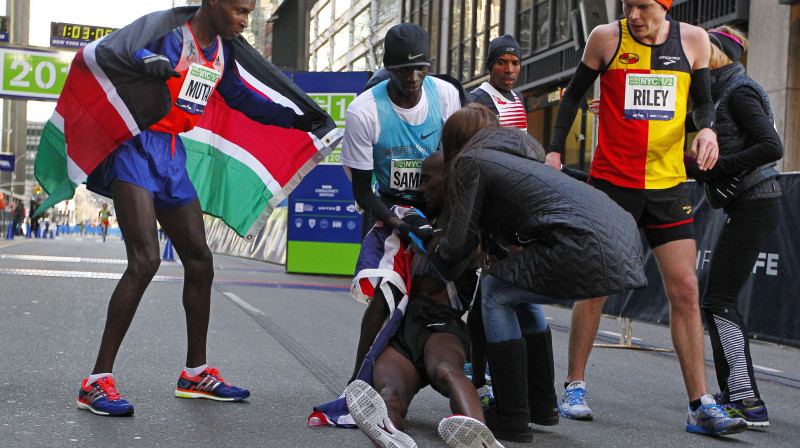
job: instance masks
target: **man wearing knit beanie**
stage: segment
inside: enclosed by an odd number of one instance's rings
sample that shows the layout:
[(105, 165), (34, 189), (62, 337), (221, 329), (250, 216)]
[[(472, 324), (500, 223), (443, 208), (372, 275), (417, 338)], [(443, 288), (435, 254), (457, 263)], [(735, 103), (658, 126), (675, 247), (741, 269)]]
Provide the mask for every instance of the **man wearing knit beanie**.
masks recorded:
[[(557, 169), (560, 165), (563, 146), (584, 95), (599, 76), (601, 81), (600, 121), (597, 146), (590, 171), (590, 184), (603, 191), (633, 215), (644, 232), (661, 271), (670, 307), (670, 326), (689, 401), (686, 432), (714, 435), (727, 435), (745, 431), (748, 424), (742, 419), (729, 417), (708, 392), (706, 380), (703, 329), (698, 305), (699, 295), (695, 266), (696, 247), (692, 225), (692, 206), (683, 184), (686, 179), (683, 158), (688, 95), (694, 103), (692, 119), (699, 132), (690, 147), (703, 172), (711, 169), (717, 161), (719, 150), (714, 129), (716, 114), (711, 96), (709, 71), (710, 41), (704, 29), (667, 18), (671, 0), (623, 0), (623, 20), (596, 27), (589, 36), (582, 60), (563, 94), (547, 156), (547, 163)], [(591, 420), (592, 412), (586, 404), (585, 370), (599, 324), (604, 298), (580, 301), (573, 307), (567, 379), (560, 406), (563, 417)]]
[(497, 115), (502, 126), (512, 126), (527, 131), (527, 121), (522, 94), (511, 89), (516, 83), (520, 70), (521, 49), (517, 41), (511, 35), (507, 34), (496, 38), (490, 42), (486, 61), (486, 65), (489, 72), (489, 81), (483, 83), (469, 94), (468, 101), (484, 105)]

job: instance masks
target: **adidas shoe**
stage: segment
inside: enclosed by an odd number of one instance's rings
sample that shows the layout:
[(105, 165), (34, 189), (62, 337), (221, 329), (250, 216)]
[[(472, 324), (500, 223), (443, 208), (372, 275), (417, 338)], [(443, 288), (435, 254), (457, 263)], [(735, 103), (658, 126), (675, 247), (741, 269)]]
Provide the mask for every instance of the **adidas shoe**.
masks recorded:
[(574, 381), (567, 386), (562, 394), (558, 406), (559, 411), (563, 417), (579, 420), (593, 420), (592, 410), (586, 405), (586, 400), (592, 397), (585, 389), (585, 381)]
[(438, 430), (440, 436), (450, 447), (457, 448), (503, 448), (486, 425), (473, 418), (461, 415), (453, 415), (444, 419), (439, 423)]
[(722, 404), (720, 405), (729, 417), (734, 418), (741, 418), (745, 420), (748, 427), (766, 427), (770, 426), (767, 410), (763, 401), (757, 398), (750, 398)]
[(233, 386), (224, 381), (216, 368), (207, 367), (204, 371), (194, 377), (187, 376), (185, 371), (181, 372), (175, 394), (176, 397), (185, 398), (203, 398), (221, 401), (240, 401), (249, 397), (250, 391)]
[(88, 410), (97, 415), (112, 416), (129, 416), (134, 414), (134, 407), (120, 396), (115, 387), (113, 377), (109, 376), (104, 376), (88, 385), (88, 378), (84, 379), (82, 383), (77, 401), (77, 408)]
[(741, 418), (730, 418), (720, 405), (716, 404), (714, 398), (710, 395), (706, 394), (701, 397), (701, 405), (694, 411), (689, 407), (686, 428), (686, 432), (711, 435), (728, 435), (742, 432), (747, 429), (747, 424), (745, 420)]
[(397, 429), (389, 418), (386, 406), (381, 396), (368, 384), (361, 380), (355, 380), (347, 386), (345, 394), (348, 409), (356, 424), (373, 442), (377, 446), (381, 448), (415, 448), (418, 446), (411, 437)]

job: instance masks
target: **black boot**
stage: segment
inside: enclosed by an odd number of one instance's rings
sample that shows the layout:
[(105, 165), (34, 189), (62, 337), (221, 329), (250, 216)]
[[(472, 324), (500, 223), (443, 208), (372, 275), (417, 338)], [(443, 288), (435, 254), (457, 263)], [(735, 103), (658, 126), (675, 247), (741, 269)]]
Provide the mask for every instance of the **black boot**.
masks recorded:
[(491, 406), (485, 410), (484, 414), (487, 425), (498, 439), (519, 442), (533, 442), (533, 432), (529, 425), (530, 419), (527, 397), (527, 371), (525, 342), (521, 339), (517, 339), (503, 342), (487, 344), (487, 353), (491, 368), (493, 392), (496, 402), (496, 406)]
[(559, 421), (559, 415), (557, 405), (557, 397), (554, 386), (554, 366), (551, 331), (549, 327), (545, 331), (524, 336), (527, 349), (527, 367), (528, 403), (531, 422), (538, 425), (549, 426), (557, 425)]

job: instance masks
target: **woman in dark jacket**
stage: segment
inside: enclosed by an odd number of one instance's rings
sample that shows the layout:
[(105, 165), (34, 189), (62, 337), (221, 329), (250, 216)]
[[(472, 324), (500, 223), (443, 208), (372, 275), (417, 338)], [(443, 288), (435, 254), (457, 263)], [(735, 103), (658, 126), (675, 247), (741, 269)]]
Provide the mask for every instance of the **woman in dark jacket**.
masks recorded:
[[(447, 279), (456, 278), (466, 266), (481, 243), (486, 253), (505, 253), (494, 248), (510, 249), (505, 257), (501, 256), (485, 270), (490, 274), (483, 282), (484, 294), (482, 308), (488, 343), (487, 350), (492, 369), (493, 387), (497, 405), (486, 410), (486, 422), (499, 439), (532, 441), (527, 398), (525, 349), (514, 308), (516, 304), (541, 300), (540, 295), (557, 299), (570, 300), (603, 296), (645, 285), (639, 233), (632, 217), (601, 192), (545, 165), (543, 147), (527, 134), (512, 128), (491, 127), (482, 129), (482, 117), (490, 113), (484, 106), (472, 104), (456, 113), (444, 124), (442, 140), (446, 164), (447, 200), (443, 236), (431, 249), (433, 262)], [(512, 288), (517, 294), (502, 294), (507, 300), (497, 304), (488, 288)]]
[(706, 288), (701, 301), (710, 335), (720, 392), (717, 400), (731, 417), (744, 417), (749, 427), (769, 427), (767, 411), (757, 389), (743, 318), (737, 307), (740, 291), (751, 272), (763, 241), (776, 229), (780, 216), (780, 189), (777, 179), (779, 173), (773, 167), (783, 154), (783, 147), (775, 129), (769, 99), (763, 88), (747, 76), (739, 60), (749, 44), (742, 32), (724, 25), (709, 32), (712, 49), (710, 65), (712, 80), (712, 96), (717, 106), (717, 137), (721, 155), (713, 169), (703, 172), (690, 159), (686, 173), (705, 185), (708, 202), (715, 208), (723, 208), (727, 219), (714, 248)]

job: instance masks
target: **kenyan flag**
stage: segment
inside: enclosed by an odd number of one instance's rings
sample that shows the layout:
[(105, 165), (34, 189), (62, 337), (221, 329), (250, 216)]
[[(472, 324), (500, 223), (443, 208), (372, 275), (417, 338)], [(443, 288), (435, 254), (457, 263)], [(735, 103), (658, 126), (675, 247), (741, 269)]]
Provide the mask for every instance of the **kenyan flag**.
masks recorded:
[[(35, 166), (36, 179), (49, 195), (39, 210), (45, 210), (59, 202), (73, 197), (75, 188), (119, 145), (165, 117), (172, 104), (165, 83), (142, 76), (138, 71), (132, 55), (139, 49), (185, 22), (197, 8), (187, 7), (150, 14), (100, 40), (93, 42), (77, 53), (53, 116), (44, 127)], [(229, 108), (216, 91), (209, 100), (203, 117), (195, 128), (181, 136), (187, 149), (187, 170), (198, 194), (204, 212), (221, 218), (241, 236), (254, 237), (266, 222), (274, 206), (281, 202), (306, 174), (334, 148), (342, 136), (331, 117), (310, 133), (260, 124)], [(240, 37), (233, 41), (233, 53), (239, 74), (247, 86), (262, 95), (299, 113), (320, 110), (319, 106)]]

